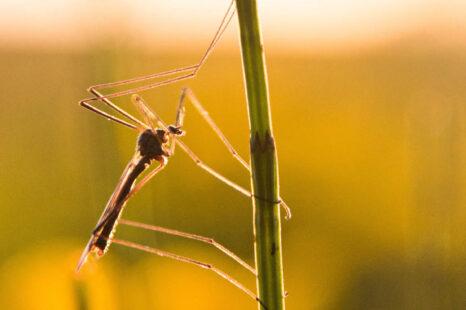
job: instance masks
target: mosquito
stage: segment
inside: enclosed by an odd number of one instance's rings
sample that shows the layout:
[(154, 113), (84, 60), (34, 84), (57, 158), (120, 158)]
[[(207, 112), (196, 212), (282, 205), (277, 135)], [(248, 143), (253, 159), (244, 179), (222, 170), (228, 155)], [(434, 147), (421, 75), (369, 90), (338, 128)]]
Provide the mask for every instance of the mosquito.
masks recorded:
[[(214, 131), (233, 156), (246, 169), (250, 172), (250, 167), (244, 159), (239, 155), (189, 88), (183, 88), (178, 106), (174, 125), (167, 125), (145, 102), (137, 93), (165, 85), (195, 77), (230, 23), (235, 13), (234, 0), (230, 4), (210, 44), (198, 64), (177, 69), (121, 81), (92, 86), (87, 90), (96, 97), (81, 100), (79, 104), (103, 117), (139, 132), (135, 153), (124, 170), (117, 185), (106, 206), (76, 267), (76, 273), (80, 270), (87, 260), (90, 253), (94, 252), (99, 256), (104, 255), (112, 242), (159, 255), (194, 264), (213, 271), (239, 288), (264, 306), (257, 296), (230, 276), (212, 265), (156, 249), (126, 241), (115, 239), (113, 236), (118, 223), (180, 236), (211, 244), (236, 261), (255, 275), (257, 271), (233, 253), (212, 239), (159, 227), (120, 219), (122, 212), (127, 201), (153, 177), (167, 166), (169, 157), (174, 155), (177, 144), (196, 164), (207, 172), (226, 184), (247, 196), (262, 200), (268, 200), (256, 196), (250, 191), (231, 181), (207, 165), (180, 139), (185, 133), (182, 129), (185, 113), (185, 104), (186, 98), (192, 104)], [(116, 105), (109, 99), (131, 94), (131, 101), (145, 121), (141, 121)], [(161, 77), (169, 77), (164, 80), (131, 89), (104, 95), (98, 90), (111, 87), (152, 80)], [(125, 119), (119, 118), (100, 109), (90, 103), (102, 102)], [(155, 162), (159, 164), (137, 183), (137, 178)], [(283, 200), (270, 202), (282, 205), (286, 212), (287, 218), (291, 217), (290, 210)]]

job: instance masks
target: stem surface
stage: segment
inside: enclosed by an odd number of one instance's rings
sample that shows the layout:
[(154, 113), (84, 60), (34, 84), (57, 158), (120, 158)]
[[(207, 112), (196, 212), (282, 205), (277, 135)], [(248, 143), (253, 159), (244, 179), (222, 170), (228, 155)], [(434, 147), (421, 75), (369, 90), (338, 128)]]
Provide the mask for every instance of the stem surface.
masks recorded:
[(242, 59), (247, 98), (251, 137), (250, 142), (252, 188), (254, 195), (253, 203), (254, 217), (255, 255), (257, 273), (257, 286), (259, 299), (265, 304), (268, 310), (285, 309), (284, 299), (281, 240), (280, 208), (276, 202), (279, 200), (278, 179), (278, 164), (272, 128), (265, 60), (257, 11), (257, 5), (255, 0), (236, 0), (239, 23)]

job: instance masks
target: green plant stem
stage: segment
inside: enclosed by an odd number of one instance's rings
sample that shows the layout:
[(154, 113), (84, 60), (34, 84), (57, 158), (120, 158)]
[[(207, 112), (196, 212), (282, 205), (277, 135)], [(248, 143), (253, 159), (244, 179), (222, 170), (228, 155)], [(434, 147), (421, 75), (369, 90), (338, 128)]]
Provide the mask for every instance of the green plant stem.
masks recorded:
[(280, 207), (276, 202), (279, 200), (278, 185), (278, 166), (274, 138), (273, 139), (265, 60), (255, 0), (236, 0), (240, 31), (241, 46), (243, 66), (247, 97), (251, 138), (250, 142), (252, 187), (254, 195), (253, 204), (254, 214), (255, 254), (257, 273), (257, 285), (259, 300), (270, 310), (285, 309), (284, 300), (281, 241)]

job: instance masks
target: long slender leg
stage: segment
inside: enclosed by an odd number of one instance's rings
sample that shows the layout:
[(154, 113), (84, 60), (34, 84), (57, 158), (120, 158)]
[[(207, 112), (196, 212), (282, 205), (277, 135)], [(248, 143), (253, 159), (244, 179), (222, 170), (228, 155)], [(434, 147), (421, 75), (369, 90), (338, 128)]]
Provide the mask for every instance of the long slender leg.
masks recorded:
[(256, 275), (255, 269), (245, 262), (235, 254), (211, 238), (196, 235), (165, 228), (157, 226), (126, 220), (120, 219), (118, 223), (131, 226), (165, 233), (167, 234), (179, 236), (191, 239), (200, 241), (212, 245), (230, 257), (237, 262), (250, 271), (255, 275)]
[(246, 162), (237, 152), (233, 147), (219, 128), (210, 116), (206, 109), (203, 107), (190, 88), (187, 87), (183, 89), (183, 97), (186, 96), (201, 115), (211, 127), (223, 143), (229, 150), (236, 159), (250, 172), (250, 167)]
[(149, 173), (136, 185), (133, 188), (125, 198), (122, 202), (123, 203), (130, 199), (135, 193), (145, 185), (148, 181), (165, 167), (167, 163), (167, 159), (163, 156), (160, 162), (160, 165), (155, 168)]
[[(245, 195), (252, 198), (254, 197), (260, 200), (265, 200), (260, 197), (255, 196), (249, 191), (235, 183), (231, 181), (222, 175), (220, 174), (210, 167), (202, 162), (197, 155), (194, 154), (189, 147), (178, 139), (176, 141), (182, 150), (183, 150), (187, 153), (196, 164), (209, 173), (226, 184), (240, 192)], [(286, 219), (291, 219), (291, 212), (289, 207), (281, 200), (278, 201), (272, 203), (277, 203), (285, 209), (286, 215)]]
[(179, 100), (176, 117), (175, 122), (175, 126), (178, 127), (182, 127), (184, 123), (185, 109), (183, 104), (185, 95), (184, 88), (183, 90)]
[(233, 17), (235, 12), (234, 0), (230, 4), (209, 46), (198, 64), (191, 66), (154, 74), (116, 82), (102, 84), (91, 86), (88, 90), (93, 93), (98, 89), (102, 89), (136, 82), (149, 80), (160, 77), (169, 76), (179, 73), (192, 71), (186, 74), (151, 84), (138, 87), (127, 90), (105, 95), (96, 95), (97, 97), (90, 98), (82, 100), (80, 103), (87, 103), (91, 101), (100, 100), (131, 94), (155, 88), (164, 85), (170, 84), (179, 81), (189, 79), (195, 77), (200, 69), (227, 28)]
[[(167, 159), (163, 156), (161, 162), (160, 160), (160, 165), (155, 168), (144, 177), (138, 184), (134, 186), (128, 194), (120, 203), (120, 204), (124, 204), (139, 190), (153, 177), (165, 167), (167, 163)], [(99, 225), (95, 228), (99, 230), (99, 227), (106, 219), (109, 215), (110, 211), (109, 213), (103, 215), (101, 220), (99, 220)], [(109, 204), (113, 204), (113, 200), (109, 202)], [(113, 195), (111, 199), (114, 199)]]
[(242, 187), (223, 176), (207, 165), (203, 163), (200, 159), (188, 146), (178, 139), (177, 138), (176, 142), (182, 150), (184, 150), (191, 159), (199, 166), (211, 174), (218, 179), (237, 190), (245, 195), (249, 197), (253, 197), (252, 196), (251, 192)]
[(259, 302), (262, 306), (266, 308), (265, 306), (255, 294), (236, 280), (221, 270), (217, 268), (210, 264), (199, 261), (182, 256), (177, 255), (172, 253), (156, 249), (146, 246), (127, 241), (111, 238), (110, 240), (114, 243), (126, 246), (132, 248), (136, 249), (161, 256), (171, 258), (180, 261), (193, 264), (200, 267), (214, 272), (221, 277), (225, 279), (247, 294), (255, 300)]
[(147, 116), (151, 121), (149, 123), (153, 125), (152, 119), (153, 120), (155, 120), (158, 126), (160, 126), (162, 129), (167, 130), (167, 126), (165, 122), (160, 118), (158, 114), (157, 114), (151, 109), (149, 107), (143, 99), (142, 97), (137, 94), (133, 94), (131, 98), (132, 102), (137, 106), (137, 108), (141, 110), (143, 115)]
[(155, 127), (150, 116), (151, 111), (140, 96), (136, 94), (131, 95), (131, 100), (139, 112), (143, 117), (147, 124), (149, 124), (152, 130), (155, 132)]
[(141, 128), (129, 123), (124, 121), (109, 114), (101, 110), (96, 108), (89, 104), (80, 102), (80, 105), (85, 108), (90, 110), (107, 119), (123, 125), (132, 129), (137, 130), (142, 132), (143, 130)]
[[(108, 105), (111, 108), (117, 112), (138, 125), (139, 127), (122, 120), (99, 109), (88, 103), (81, 101), (79, 103), (82, 107), (86, 108), (108, 119), (116, 122), (128, 127), (142, 132), (143, 131), (148, 128), (148, 126), (131, 115), (113, 103), (107, 98), (103, 98), (102, 101)], [(95, 90), (91, 91), (97, 96), (102, 96), (99, 92)]]
[[(185, 96), (189, 98), (191, 103), (195, 106), (197, 110), (211, 127), (223, 143), (230, 151), (233, 156), (243, 165), (243, 167), (250, 171), (249, 165), (246, 162), (236, 151), (217, 125), (211, 117), (207, 111), (201, 104), (192, 91), (188, 88), (184, 88), (181, 97), (183, 100)], [(203, 163), (201, 161), (183, 142), (176, 140), (176, 141), (185, 152), (202, 168), (223, 182), (244, 194), (250, 197), (253, 197), (253, 194), (240, 186), (234, 183), (218, 173), (214, 170)], [(287, 219), (291, 219), (291, 211), (287, 204), (280, 198), (280, 200), (275, 202), (280, 204), (285, 210)], [(183, 102), (181, 100), (179, 110)], [(255, 198), (261, 199), (259, 196)]]
[[(184, 102), (185, 94), (184, 90), (183, 90), (179, 100), (176, 117), (175, 123), (175, 127), (182, 127), (184, 122), (185, 110), (183, 103)], [(171, 135), (170, 154), (173, 155), (175, 151), (176, 142), (175, 144), (175, 142), (177, 138), (175, 135)]]
[[(230, 151), (235, 158), (250, 172), (250, 167), (246, 162), (237, 152), (229, 142), (225, 136), (210, 116), (205, 108), (201, 104), (190, 88), (187, 87), (183, 89), (183, 95), (186, 95), (190, 100), (190, 101), (196, 108), (206, 121), (211, 127), (223, 143)], [(284, 208), (287, 214), (286, 218), (288, 219), (291, 218), (291, 213), (290, 209), (284, 201), (280, 199), (279, 204)]]

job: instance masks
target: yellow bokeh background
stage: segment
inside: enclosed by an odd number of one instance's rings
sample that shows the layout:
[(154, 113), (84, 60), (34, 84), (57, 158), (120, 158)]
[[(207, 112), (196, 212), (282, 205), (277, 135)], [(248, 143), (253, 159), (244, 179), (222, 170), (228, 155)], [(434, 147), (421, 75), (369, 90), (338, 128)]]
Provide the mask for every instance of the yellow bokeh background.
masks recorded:
[[(456, 35), (429, 30), (364, 45), (345, 45), (313, 51), (274, 42), (266, 53), (274, 131), (278, 149), (281, 195), (292, 209), (294, 218), (283, 222), (283, 255), (287, 309), (315, 310), (354, 309), (464, 309), (466, 297), (466, 190), (466, 49), (458, 34), (458, 40), (445, 40)], [(201, 56), (203, 43), (197, 42), (192, 49), (180, 44), (142, 49), (116, 37), (114, 28), (111, 35), (100, 34), (101, 41), (79, 49), (5, 45), (0, 48), (0, 165), (0, 309), (257, 309), (253, 299), (213, 273), (194, 266), (115, 245), (101, 260), (91, 259), (78, 276), (73, 270), (94, 226), (135, 147), (137, 133), (80, 108), (76, 103), (87, 96), (85, 89), (92, 84), (118, 80), (194, 64)], [(251, 201), (200, 170), (180, 149), (165, 169), (128, 202), (123, 218), (211, 237), (254, 265)], [(248, 159), (248, 123), (239, 49), (230, 41), (216, 49), (195, 79), (140, 94), (168, 122), (173, 122), (182, 86), (189, 86), (242, 156)], [(119, 225), (116, 237), (211, 263), (254, 291), (255, 278), (226, 256), (202, 243)], [(249, 187), (249, 174), (232, 157), (192, 106), (187, 106), (184, 141), (209, 165), (243, 186)], [(118, 105), (137, 115), (127, 96), (114, 100)]]

